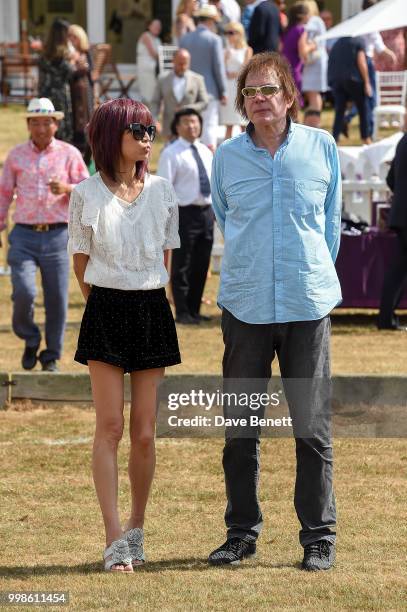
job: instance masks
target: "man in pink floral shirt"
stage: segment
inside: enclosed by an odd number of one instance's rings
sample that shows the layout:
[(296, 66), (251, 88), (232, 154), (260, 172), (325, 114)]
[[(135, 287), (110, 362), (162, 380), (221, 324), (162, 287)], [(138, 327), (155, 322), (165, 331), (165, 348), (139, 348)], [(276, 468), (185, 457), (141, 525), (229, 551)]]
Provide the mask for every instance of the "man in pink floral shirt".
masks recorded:
[[(0, 182), (0, 231), (5, 227), (9, 207), (16, 193), (14, 220), (15, 225), (9, 236), (8, 262), (11, 268), (13, 311), (13, 331), (26, 342), (21, 366), (28, 370), (34, 368), (39, 358), (44, 371), (57, 371), (56, 361), (61, 357), (66, 317), (69, 275), (69, 260), (67, 252), (67, 231), (69, 196), (73, 186), (89, 176), (88, 171), (78, 150), (71, 145), (54, 138), (62, 113), (55, 110), (51, 101), (45, 98), (31, 100), (26, 114), (30, 140), (13, 148), (7, 157)], [(41, 333), (34, 321), (34, 301), (36, 293), (36, 272), (38, 267), (41, 273), (46, 318), (45, 327), (46, 348), (37, 355), (41, 340)]]

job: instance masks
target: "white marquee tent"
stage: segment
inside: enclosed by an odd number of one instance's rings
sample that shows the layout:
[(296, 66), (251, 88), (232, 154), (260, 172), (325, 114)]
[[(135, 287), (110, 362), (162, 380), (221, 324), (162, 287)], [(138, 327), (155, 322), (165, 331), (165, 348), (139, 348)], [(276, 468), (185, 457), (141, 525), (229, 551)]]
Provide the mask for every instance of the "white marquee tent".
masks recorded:
[(407, 0), (382, 0), (370, 8), (362, 11), (353, 17), (331, 28), (323, 35), (319, 39), (321, 40), (351, 36), (354, 37), (374, 32), (378, 32), (407, 26)]

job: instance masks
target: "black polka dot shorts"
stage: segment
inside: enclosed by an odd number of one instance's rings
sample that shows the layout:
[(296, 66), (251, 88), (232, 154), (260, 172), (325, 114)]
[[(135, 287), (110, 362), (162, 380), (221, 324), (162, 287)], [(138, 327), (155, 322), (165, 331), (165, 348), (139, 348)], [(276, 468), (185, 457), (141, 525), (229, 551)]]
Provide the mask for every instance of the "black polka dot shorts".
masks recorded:
[(87, 366), (88, 360), (101, 361), (124, 369), (125, 373), (147, 369), (178, 365), (181, 361), (174, 319), (164, 289), (130, 291), (93, 286), (87, 302), (81, 325), (77, 349), (74, 360)]

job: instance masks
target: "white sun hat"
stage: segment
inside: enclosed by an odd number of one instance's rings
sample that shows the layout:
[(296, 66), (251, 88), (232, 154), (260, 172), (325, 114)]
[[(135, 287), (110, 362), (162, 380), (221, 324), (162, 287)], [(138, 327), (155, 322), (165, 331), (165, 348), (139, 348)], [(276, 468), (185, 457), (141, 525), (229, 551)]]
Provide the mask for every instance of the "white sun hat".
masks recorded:
[(52, 117), (56, 119), (56, 120), (60, 120), (64, 118), (64, 113), (61, 111), (56, 111), (54, 106), (51, 100), (47, 98), (33, 98), (29, 103), (25, 114), (26, 118), (41, 117)]
[(220, 21), (220, 18), (217, 10), (215, 6), (207, 4), (203, 4), (195, 13), (194, 11), (194, 17), (212, 19), (217, 22)]

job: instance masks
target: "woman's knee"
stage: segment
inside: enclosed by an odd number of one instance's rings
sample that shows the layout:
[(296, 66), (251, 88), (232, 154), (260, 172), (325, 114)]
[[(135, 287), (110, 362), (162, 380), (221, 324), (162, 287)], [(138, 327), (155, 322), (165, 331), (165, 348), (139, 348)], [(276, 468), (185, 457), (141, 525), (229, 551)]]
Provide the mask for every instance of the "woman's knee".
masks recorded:
[(154, 448), (155, 440), (155, 435), (153, 430), (144, 430), (146, 431), (135, 432), (131, 432), (130, 438), (132, 447), (135, 448), (143, 454), (147, 454)]
[(121, 440), (123, 436), (124, 426), (124, 419), (110, 419), (97, 423), (96, 427), (95, 436), (95, 440), (100, 441), (109, 442), (113, 445), (118, 444)]

